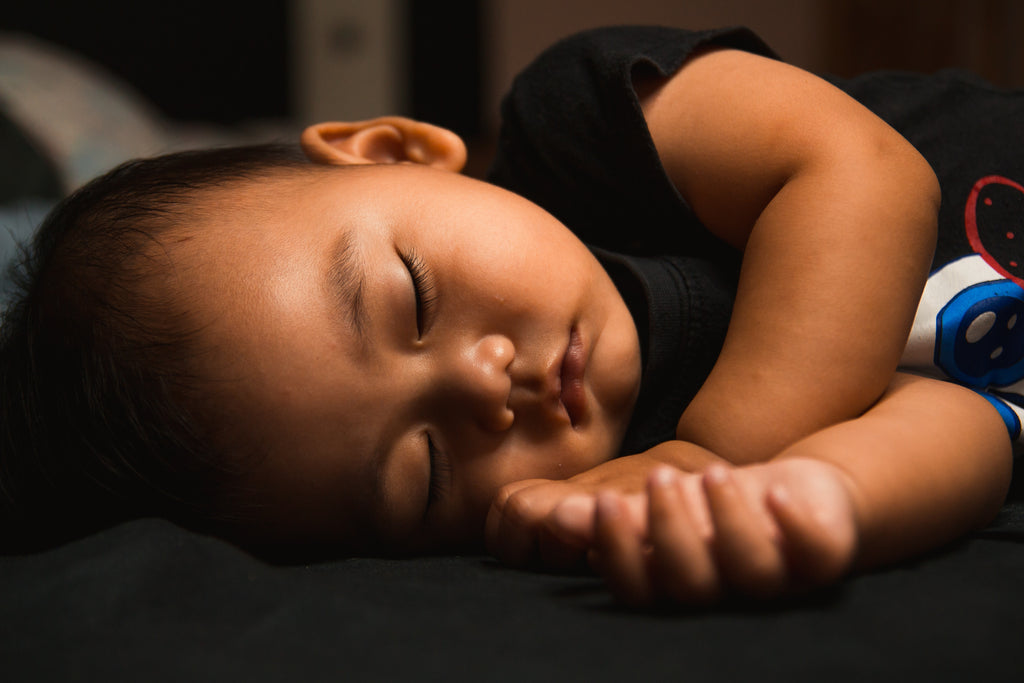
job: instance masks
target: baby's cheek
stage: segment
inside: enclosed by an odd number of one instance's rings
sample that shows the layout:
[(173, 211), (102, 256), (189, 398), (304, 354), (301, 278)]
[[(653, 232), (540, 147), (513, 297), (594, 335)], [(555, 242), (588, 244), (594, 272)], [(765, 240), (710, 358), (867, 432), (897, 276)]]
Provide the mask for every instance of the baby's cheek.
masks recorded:
[(607, 322), (596, 341), (586, 379), (599, 409), (596, 415), (605, 423), (599, 427), (612, 434), (618, 434), (620, 441), (631, 416), (639, 392), (642, 367), (639, 337), (631, 314), (623, 301), (619, 299), (610, 306)]
[(485, 482), (484, 487), (489, 498), (504, 486), (528, 479), (545, 479), (556, 480), (565, 479), (593, 466), (583, 454), (587, 451), (577, 439), (567, 439), (566, 436), (575, 437), (579, 435), (567, 429), (568, 434), (553, 435), (548, 438), (528, 438), (522, 435), (512, 435), (500, 448), (490, 455), (480, 457), (477, 463), (480, 481)]

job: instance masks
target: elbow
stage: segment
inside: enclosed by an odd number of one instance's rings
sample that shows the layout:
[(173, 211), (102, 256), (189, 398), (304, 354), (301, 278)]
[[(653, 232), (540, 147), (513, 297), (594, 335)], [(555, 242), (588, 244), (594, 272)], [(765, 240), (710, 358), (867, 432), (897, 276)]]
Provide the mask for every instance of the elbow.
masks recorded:
[(883, 145), (884, 163), (892, 169), (891, 177), (913, 202), (911, 208), (914, 212), (915, 223), (924, 242), (929, 245), (932, 252), (937, 239), (938, 227), (938, 216), (942, 199), (942, 190), (938, 178), (931, 165), (917, 149), (895, 131), (891, 131), (890, 135)]
[(936, 222), (941, 203), (942, 193), (940, 184), (938, 178), (930, 164), (924, 158), (919, 156), (923, 169), (922, 173), (924, 177), (922, 183), (930, 202), (933, 214), (936, 216)]
[(865, 181), (875, 187), (877, 197), (883, 195), (889, 197), (887, 228), (906, 259), (901, 266), (909, 273), (917, 273), (922, 290), (930, 270), (938, 239), (938, 221), (942, 198), (942, 188), (933, 168), (921, 153), (894, 130), (888, 129), (879, 135), (876, 131), (876, 144), (865, 148), (869, 155), (862, 170), (871, 178)]
[(912, 153), (907, 174), (916, 192), (920, 214), (912, 223), (913, 234), (908, 237), (908, 245), (912, 250), (910, 254), (919, 269), (922, 291), (931, 269), (938, 240), (938, 221), (941, 202), (942, 190), (938, 179), (930, 164), (917, 150), (911, 147)]
[(895, 131), (891, 131), (891, 136), (887, 146), (889, 150), (887, 156), (895, 160), (900, 172), (906, 179), (907, 185), (914, 188), (915, 194), (930, 213), (936, 217), (940, 207), (942, 191), (938, 178), (931, 165), (923, 155), (908, 141)]
[(913, 153), (910, 163), (912, 168), (909, 172), (920, 195), (924, 214), (930, 229), (933, 243), (937, 238), (937, 230), (938, 216), (941, 205), (942, 191), (940, 183), (937, 176), (929, 162), (916, 150), (912, 148)]
[[(918, 262), (927, 261), (926, 266), (930, 266), (938, 236), (938, 219), (942, 198), (942, 187), (929, 161), (907, 140), (880, 120), (875, 119), (872, 125), (847, 134), (833, 136), (828, 143), (817, 146), (814, 157), (801, 170), (824, 170), (824, 175), (830, 176), (837, 187), (843, 187), (852, 204), (873, 215), (878, 222), (876, 227), (883, 228), (896, 239), (902, 252), (911, 256)], [(863, 203), (857, 204), (857, 196)]]

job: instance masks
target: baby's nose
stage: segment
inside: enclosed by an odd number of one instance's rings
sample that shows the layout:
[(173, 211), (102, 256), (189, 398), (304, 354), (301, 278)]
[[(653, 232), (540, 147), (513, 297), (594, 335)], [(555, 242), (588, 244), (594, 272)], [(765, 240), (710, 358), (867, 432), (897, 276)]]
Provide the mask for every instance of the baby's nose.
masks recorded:
[(511, 388), (511, 380), (508, 369), (514, 359), (515, 349), (510, 339), (502, 335), (486, 335), (469, 347), (455, 369), (455, 382), (459, 391), (467, 401), (469, 410), (481, 427), (489, 431), (504, 431), (510, 427), (515, 417), (508, 405)]

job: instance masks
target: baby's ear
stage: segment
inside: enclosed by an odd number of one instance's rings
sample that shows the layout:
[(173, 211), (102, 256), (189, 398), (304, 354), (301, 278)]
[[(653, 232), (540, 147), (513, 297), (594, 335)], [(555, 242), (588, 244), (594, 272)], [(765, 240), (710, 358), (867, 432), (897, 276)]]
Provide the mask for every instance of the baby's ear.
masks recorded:
[(466, 147), (459, 136), (444, 128), (402, 117), (384, 117), (358, 122), (326, 122), (313, 125), (305, 129), (301, 137), (301, 145), (307, 157), (315, 163), (338, 165), (355, 164), (416, 163), (456, 172), (461, 171), (466, 161)]

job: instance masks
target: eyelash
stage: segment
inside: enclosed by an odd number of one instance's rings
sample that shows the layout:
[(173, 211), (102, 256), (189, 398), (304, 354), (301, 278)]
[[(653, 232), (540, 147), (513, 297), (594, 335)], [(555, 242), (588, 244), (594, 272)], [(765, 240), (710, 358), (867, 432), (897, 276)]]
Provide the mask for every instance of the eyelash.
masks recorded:
[(416, 253), (411, 251), (407, 253), (400, 253), (400, 257), (408, 270), (412, 279), (416, 302), (416, 321), (418, 334), (421, 339), (429, 327), (430, 318), (429, 314), (436, 303), (437, 297), (429, 268)]
[(426, 438), (430, 467), (430, 471), (427, 506), (426, 511), (430, 510), (434, 503), (443, 498), (447, 492), (447, 485), (451, 469), (449, 460), (435, 445), (429, 433), (427, 433)]
[[(427, 332), (431, 320), (430, 315), (437, 301), (437, 296), (430, 271), (422, 259), (413, 250), (406, 253), (400, 252), (399, 254), (411, 277), (416, 301), (416, 322), (418, 334), (421, 338)], [(446, 485), (450, 478), (451, 467), (448, 458), (439, 450), (428, 432), (426, 438), (430, 471), (427, 504), (425, 513), (429, 511), (435, 503), (447, 494)]]

